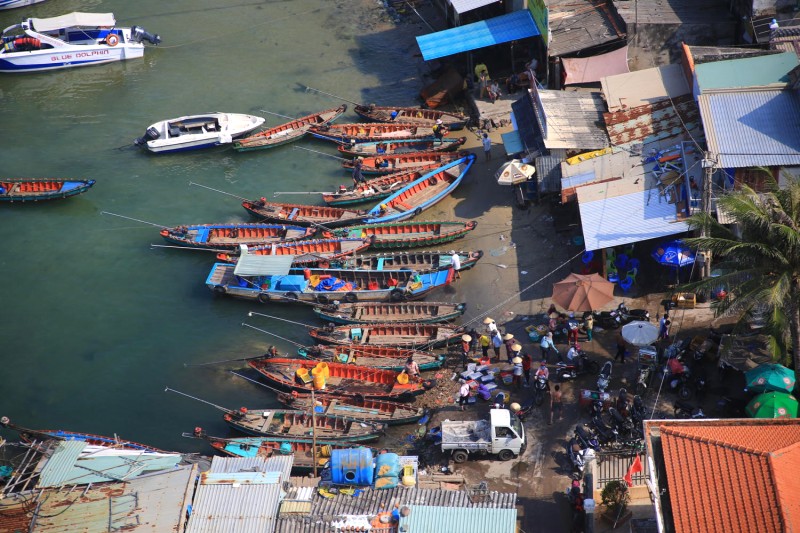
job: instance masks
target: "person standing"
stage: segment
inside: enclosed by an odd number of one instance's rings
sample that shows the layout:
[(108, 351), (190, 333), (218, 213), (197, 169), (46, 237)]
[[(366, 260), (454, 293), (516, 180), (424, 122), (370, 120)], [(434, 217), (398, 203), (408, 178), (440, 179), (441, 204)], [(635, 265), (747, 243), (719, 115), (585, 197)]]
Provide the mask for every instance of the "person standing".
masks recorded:
[(517, 343), (514, 339), (514, 334), (506, 333), (502, 338), (503, 341), (506, 348), (507, 362), (511, 363), (514, 356), (513, 353), (513, 346)]
[(659, 321), (659, 334), (658, 339), (660, 340), (664, 338), (666, 331), (665, 323), (669, 320), (669, 314), (665, 313), (661, 319)]
[(547, 334), (542, 337), (540, 344), (541, 351), (542, 355), (542, 359), (546, 361), (548, 358), (550, 350), (554, 350), (559, 357), (559, 360), (562, 360), (559, 352), (555, 346), (553, 340), (553, 336), (552, 332), (548, 332)]
[(558, 420), (562, 420), (563, 416), (562, 410), (563, 406), (562, 401), (562, 393), (560, 389), (560, 385), (556, 384), (553, 391), (551, 395), (551, 407), (549, 425), (553, 425), (554, 415), (558, 413)]
[(518, 355), (512, 359), (513, 369), (513, 383), (518, 391), (522, 387), (523, 373), (523, 360)]
[(468, 365), (469, 360), (470, 346), (472, 339), (473, 338), (469, 335), (466, 334), (461, 337), (462, 362), (464, 366), (464, 370), (466, 370)]
[(525, 379), (525, 387), (529, 387), (531, 382), (532, 357), (527, 352), (522, 355), (522, 363)]
[(487, 327), (487, 331), (491, 334), (498, 330), (495, 322), (492, 318), (488, 317), (486, 317), (483, 322), (486, 326)]
[(617, 336), (617, 351), (614, 358), (615, 363), (619, 357), (621, 364), (625, 364), (625, 359), (627, 347), (627, 344), (620, 331), (620, 333)]
[(495, 355), (495, 359), (499, 361), (500, 353), (500, 349), (503, 344), (503, 341), (499, 331), (495, 330), (492, 337), (492, 344)]
[(482, 334), (479, 341), (484, 359), (488, 357), (488, 352), (491, 345), (491, 339), (488, 334)]
[(410, 376), (415, 381), (419, 379), (419, 366), (417, 362), (412, 359), (414, 358), (409, 356), (404, 367), (404, 372)]
[(360, 185), (367, 183), (362, 173), (363, 160), (359, 157), (354, 163), (352, 177), (354, 185), (354, 189)]
[(491, 140), (488, 135), (488, 133), (483, 133), (482, 141), (483, 145), (483, 148), (485, 156), (485, 161), (490, 161), (491, 157), (491, 150), (492, 144)]
[(435, 124), (432, 129), (435, 138), (440, 144), (443, 142), (443, 138), (445, 134), (446, 130), (441, 119), (437, 119)]
[(593, 331), (594, 319), (592, 314), (589, 314), (584, 321), (584, 326), (586, 331), (587, 337), (587, 341), (592, 342)]
[(461, 407), (461, 411), (465, 411), (465, 407), (468, 403), (468, 399), (470, 395), (470, 388), (466, 380), (461, 379), (461, 386), (459, 392), (459, 404)]
[(451, 264), (451, 268), (453, 268), (454, 272), (455, 279), (460, 279), (461, 260), (459, 254), (455, 250), (451, 250), (450, 253)]

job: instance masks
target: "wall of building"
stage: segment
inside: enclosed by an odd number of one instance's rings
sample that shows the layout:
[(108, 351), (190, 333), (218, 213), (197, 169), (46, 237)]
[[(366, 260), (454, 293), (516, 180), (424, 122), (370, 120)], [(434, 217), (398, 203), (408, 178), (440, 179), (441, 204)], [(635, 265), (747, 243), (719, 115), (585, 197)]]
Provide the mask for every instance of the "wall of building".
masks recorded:
[(629, 45), (629, 65), (631, 70), (639, 70), (679, 62), (682, 55), (681, 43), (685, 42), (694, 45), (716, 46), (734, 44), (736, 23), (731, 21), (720, 21), (715, 23), (703, 24), (627, 24)]

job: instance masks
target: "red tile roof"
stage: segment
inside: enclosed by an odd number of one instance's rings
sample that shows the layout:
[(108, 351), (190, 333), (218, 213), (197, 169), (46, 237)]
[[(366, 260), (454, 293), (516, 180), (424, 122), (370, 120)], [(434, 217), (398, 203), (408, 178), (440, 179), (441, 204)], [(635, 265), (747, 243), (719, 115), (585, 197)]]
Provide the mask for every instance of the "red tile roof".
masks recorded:
[(730, 421), (658, 422), (667, 476), (667, 482), (676, 533), (703, 531), (708, 532), (800, 532), (800, 420), (752, 420)]

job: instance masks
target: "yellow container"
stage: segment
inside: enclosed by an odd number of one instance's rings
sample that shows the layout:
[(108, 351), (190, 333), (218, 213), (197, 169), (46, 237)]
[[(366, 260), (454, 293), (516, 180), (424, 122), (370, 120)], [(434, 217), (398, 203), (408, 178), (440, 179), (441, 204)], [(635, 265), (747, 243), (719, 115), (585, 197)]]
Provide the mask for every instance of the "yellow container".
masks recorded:
[(397, 382), (402, 385), (403, 385), (407, 384), (409, 380), (409, 375), (403, 372), (397, 375)]
[(416, 485), (416, 481), (413, 475), (407, 475), (402, 477), (402, 484), (407, 487), (411, 487)]
[(319, 368), (322, 372), (325, 378), (325, 379), (329, 378), (329, 372), (330, 374), (329, 368), (326, 362), (319, 362), (316, 366), (315, 368)]
[(306, 368), (300, 367), (302, 368), (298, 368), (296, 372), (296, 376), (302, 380), (304, 380), (308, 375), (308, 371)]
[(317, 366), (315, 366), (315, 367), (311, 369), (311, 375), (315, 377), (321, 375), (325, 376), (324, 375), (323, 371)]
[(320, 374), (315, 376), (313, 380), (313, 385), (316, 390), (320, 390), (325, 389), (326, 383), (325, 376)]
[(330, 445), (321, 445), (319, 449), (320, 455), (321, 457), (325, 457), (327, 458), (331, 457), (331, 454), (332, 450)]

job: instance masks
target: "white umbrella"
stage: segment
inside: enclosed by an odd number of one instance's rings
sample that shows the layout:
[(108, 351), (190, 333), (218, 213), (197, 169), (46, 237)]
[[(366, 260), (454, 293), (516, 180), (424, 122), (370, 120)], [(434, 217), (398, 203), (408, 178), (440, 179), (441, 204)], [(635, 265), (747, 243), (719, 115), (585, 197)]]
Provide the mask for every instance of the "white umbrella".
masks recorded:
[(514, 159), (500, 166), (495, 175), (498, 185), (515, 185), (524, 182), (529, 179), (535, 172), (534, 166), (517, 159)]
[(629, 343), (635, 346), (647, 346), (652, 344), (658, 339), (659, 331), (659, 327), (649, 322), (639, 321), (633, 321), (623, 326), (622, 331), (623, 338)]

